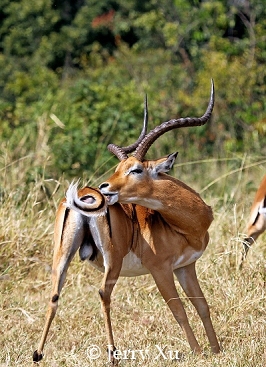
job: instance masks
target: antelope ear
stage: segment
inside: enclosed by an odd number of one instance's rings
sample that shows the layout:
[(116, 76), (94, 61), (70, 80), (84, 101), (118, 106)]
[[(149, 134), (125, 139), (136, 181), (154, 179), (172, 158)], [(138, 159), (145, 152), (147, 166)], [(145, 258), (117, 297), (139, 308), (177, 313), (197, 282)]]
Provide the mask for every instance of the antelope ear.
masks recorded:
[(169, 172), (170, 170), (173, 166), (175, 161), (178, 154), (178, 151), (167, 156), (163, 161), (161, 160), (159, 160), (159, 162), (154, 168), (155, 172), (158, 174), (158, 173), (162, 173)]

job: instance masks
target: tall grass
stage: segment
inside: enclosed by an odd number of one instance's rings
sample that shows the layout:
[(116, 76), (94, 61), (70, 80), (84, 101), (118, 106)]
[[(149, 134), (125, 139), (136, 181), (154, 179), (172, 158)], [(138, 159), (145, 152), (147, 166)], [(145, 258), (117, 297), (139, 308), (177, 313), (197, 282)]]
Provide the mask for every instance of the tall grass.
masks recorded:
[[(264, 173), (265, 157), (243, 157), (233, 159), (177, 163), (172, 174), (202, 193), (202, 197), (213, 207), (215, 219), (210, 229), (210, 244), (198, 263), (197, 270), (200, 283), (211, 308), (212, 319), (223, 349), (222, 353), (214, 356), (210, 354), (206, 337), (199, 319), (190, 303), (177, 285), (194, 331), (205, 352), (202, 356), (193, 356), (180, 329), (160, 295), (150, 275), (134, 278), (120, 278), (113, 294), (112, 303), (112, 318), (117, 348), (123, 352), (130, 350), (142, 350), (144, 354), (137, 352), (135, 356), (129, 353), (127, 359), (121, 359), (120, 366), (168, 366), (178, 362), (183, 367), (199, 366), (262, 367), (266, 365), (265, 270), (266, 236), (261, 236), (249, 253), (244, 267), (241, 272), (238, 268), (249, 210), (257, 186)], [(8, 150), (1, 158), (0, 175), (1, 198), (0, 213), (0, 314), (1, 323), (0, 344), (0, 366), (32, 366), (32, 352), (36, 349), (44, 323), (44, 318), (50, 291), (50, 275), (53, 249), (52, 236), (55, 211), (68, 183), (63, 177), (59, 181), (47, 180), (40, 172), (29, 180), (27, 176), (28, 169), (34, 162), (34, 158), (27, 156), (11, 162)], [(75, 257), (70, 267), (56, 316), (46, 343), (44, 360), (40, 363), (43, 367), (76, 366), (103, 366), (108, 365), (107, 346), (98, 293), (102, 275)], [(101, 356), (94, 360), (89, 359), (93, 344), (99, 348)], [(178, 350), (179, 361), (170, 361), (170, 354)], [(157, 353), (159, 348), (164, 351), (167, 359)], [(94, 179), (93, 184), (99, 183)]]

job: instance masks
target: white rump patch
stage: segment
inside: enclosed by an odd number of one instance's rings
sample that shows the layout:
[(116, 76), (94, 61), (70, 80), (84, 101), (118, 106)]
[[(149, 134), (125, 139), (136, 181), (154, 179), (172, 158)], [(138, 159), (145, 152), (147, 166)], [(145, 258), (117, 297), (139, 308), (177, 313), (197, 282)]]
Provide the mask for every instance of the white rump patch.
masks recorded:
[(100, 251), (103, 257), (103, 261), (105, 269), (108, 265), (109, 267), (109, 256), (108, 251), (105, 251), (103, 246), (101, 232), (101, 227), (100, 229), (96, 218), (91, 218), (90, 223), (90, 230), (95, 243), (97, 247)]

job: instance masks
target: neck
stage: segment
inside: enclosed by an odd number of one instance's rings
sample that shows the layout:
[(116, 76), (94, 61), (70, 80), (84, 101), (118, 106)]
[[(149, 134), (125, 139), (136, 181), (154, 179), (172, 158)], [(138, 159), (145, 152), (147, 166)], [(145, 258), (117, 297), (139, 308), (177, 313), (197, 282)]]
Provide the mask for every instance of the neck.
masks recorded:
[(145, 192), (145, 196), (136, 198), (135, 203), (149, 208), (158, 211), (168, 224), (174, 227), (183, 233), (193, 233), (202, 232), (206, 233), (213, 219), (212, 210), (201, 198), (195, 191), (182, 182), (172, 177), (165, 174), (160, 174), (157, 179), (151, 181), (151, 185), (149, 188), (148, 196)]

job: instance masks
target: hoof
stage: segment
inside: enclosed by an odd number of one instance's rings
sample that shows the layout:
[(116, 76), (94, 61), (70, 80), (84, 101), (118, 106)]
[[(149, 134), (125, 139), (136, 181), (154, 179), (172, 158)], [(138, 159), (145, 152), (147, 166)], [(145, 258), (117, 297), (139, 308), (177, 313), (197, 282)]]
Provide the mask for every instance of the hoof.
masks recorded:
[(114, 352), (116, 351), (116, 347), (114, 345), (112, 349), (108, 347), (107, 351), (108, 353), (108, 357), (110, 364), (114, 366), (118, 366), (118, 365), (120, 361), (118, 358), (114, 358)]
[(42, 360), (43, 356), (40, 352), (40, 355), (37, 350), (35, 352), (34, 350), (33, 356), (33, 360), (34, 362), (38, 362)]

